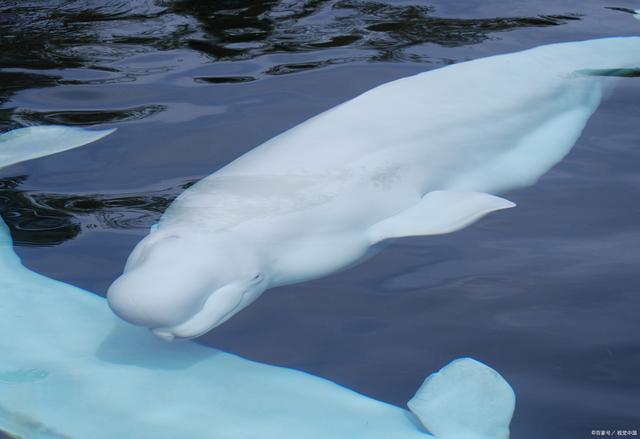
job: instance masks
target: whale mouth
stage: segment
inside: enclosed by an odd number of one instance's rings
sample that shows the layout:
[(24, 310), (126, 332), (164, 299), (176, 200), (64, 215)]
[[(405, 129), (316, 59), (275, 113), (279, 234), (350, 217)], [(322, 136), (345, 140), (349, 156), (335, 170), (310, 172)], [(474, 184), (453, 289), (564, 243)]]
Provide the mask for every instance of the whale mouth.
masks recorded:
[(241, 309), (242, 300), (246, 291), (240, 290), (232, 284), (221, 288), (210, 295), (198, 312), (182, 323), (171, 327), (152, 328), (151, 331), (160, 338), (166, 341), (171, 341), (176, 338), (183, 339), (192, 339), (200, 336), (223, 323), (230, 318)]
[(211, 322), (202, 311), (193, 316), (192, 318), (181, 324), (170, 328), (158, 328), (150, 329), (152, 333), (161, 339), (170, 342), (176, 339), (193, 339), (203, 335), (223, 323), (235, 314), (236, 310), (235, 308), (221, 318)]

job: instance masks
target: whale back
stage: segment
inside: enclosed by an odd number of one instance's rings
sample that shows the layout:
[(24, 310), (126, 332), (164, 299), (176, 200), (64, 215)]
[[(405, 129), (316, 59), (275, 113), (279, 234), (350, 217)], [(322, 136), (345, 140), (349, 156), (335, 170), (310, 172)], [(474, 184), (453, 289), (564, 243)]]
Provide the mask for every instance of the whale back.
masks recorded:
[[(422, 151), (430, 151), (432, 160), (442, 148), (442, 133), (461, 140), (486, 134), (490, 138), (499, 136), (499, 132), (486, 127), (501, 122), (506, 115), (515, 114), (534, 122), (544, 117), (550, 106), (561, 106), (562, 90), (573, 85), (580, 87), (586, 82), (593, 84), (606, 81), (606, 75), (588, 73), (613, 69), (640, 67), (640, 37), (621, 37), (547, 45), (515, 53), (494, 56), (457, 64), (386, 83), (310, 119), (255, 148), (221, 170), (218, 175), (309, 173), (320, 172), (338, 168), (383, 150), (396, 150), (406, 145), (415, 145)], [(570, 99), (565, 105), (574, 105)]]
[(640, 37), (626, 37), (547, 45), (515, 53), (495, 56), (457, 64), (386, 83), (310, 119), (255, 148), (181, 194), (164, 214), (160, 226), (184, 222), (214, 231), (229, 228), (250, 220), (293, 213), (330, 203), (339, 196), (352, 198), (354, 202), (388, 199), (391, 192), (396, 199), (407, 195), (387, 191), (398, 181), (413, 194), (420, 196), (433, 190), (448, 190), (496, 193), (532, 184), (566, 155), (577, 141), (588, 120), (600, 103), (604, 85), (612, 80), (612, 75), (640, 65)]

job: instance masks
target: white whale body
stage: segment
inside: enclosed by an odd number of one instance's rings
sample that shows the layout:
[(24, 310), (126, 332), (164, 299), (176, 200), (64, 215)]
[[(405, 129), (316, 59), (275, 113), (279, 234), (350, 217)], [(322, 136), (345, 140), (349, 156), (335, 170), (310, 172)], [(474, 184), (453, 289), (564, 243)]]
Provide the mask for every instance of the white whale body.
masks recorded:
[[(255, 363), (224, 352), (187, 342), (167, 345), (144, 330), (117, 320), (110, 311), (104, 299), (64, 283), (41, 276), (23, 267), (14, 252), (7, 228), (0, 219), (0, 320), (4, 329), (0, 334), (0, 430), (27, 439), (104, 439), (125, 438), (148, 439), (203, 438), (228, 439), (327, 439), (379, 438), (416, 439), (433, 437), (424, 430), (408, 411), (361, 395), (328, 381), (302, 372)], [(455, 361), (427, 379), (410, 403), (411, 410), (436, 437), (444, 439), (507, 439), (514, 406), (514, 392), (497, 372), (474, 360), (466, 358)]]
[(220, 324), (259, 297), (266, 288), (318, 278), (357, 263), (377, 250), (381, 242), (390, 238), (447, 233), (463, 228), (489, 212), (514, 207), (513, 203), (493, 194), (532, 184), (569, 152), (601, 100), (605, 86), (630, 69), (640, 68), (640, 36), (548, 45), (525, 51), (457, 64), (384, 84), (315, 117), (258, 146), (182, 193), (163, 215), (157, 227), (132, 251), (123, 274), (109, 287), (108, 302), (116, 314), (133, 324), (149, 327), (163, 339), (196, 337)]
[(0, 168), (21, 162), (73, 149), (98, 140), (114, 132), (116, 128), (104, 130), (90, 130), (81, 128), (53, 125), (47, 126), (35, 126), (16, 129), (0, 134)]

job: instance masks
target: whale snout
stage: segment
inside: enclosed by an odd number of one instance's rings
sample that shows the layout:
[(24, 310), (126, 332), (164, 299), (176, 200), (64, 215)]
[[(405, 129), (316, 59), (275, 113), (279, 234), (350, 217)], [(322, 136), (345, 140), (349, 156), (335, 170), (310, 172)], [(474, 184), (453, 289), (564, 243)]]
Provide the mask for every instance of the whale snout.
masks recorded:
[(132, 297), (126, 294), (123, 294), (122, 291), (116, 288), (112, 284), (107, 293), (107, 302), (112, 311), (123, 320), (135, 325), (142, 326), (148, 326), (151, 320), (138, 305), (134, 302)]
[(127, 322), (148, 328), (158, 336), (166, 340), (177, 338), (195, 338), (223, 323), (258, 297), (268, 286), (268, 278), (262, 274), (255, 254), (238, 247), (235, 242), (214, 246), (208, 241), (200, 242), (185, 236), (162, 235), (158, 238), (159, 231), (137, 246), (128, 261), (123, 274), (113, 282), (107, 293), (108, 303), (115, 314)]
[(115, 314), (122, 319), (134, 325), (150, 328), (168, 327), (176, 325), (188, 319), (192, 313), (197, 312), (198, 304), (188, 300), (180, 299), (174, 294), (168, 298), (152, 285), (145, 285), (137, 281), (136, 276), (124, 274), (113, 283), (107, 293), (107, 300), (110, 307)]
[(196, 295), (193, 288), (182, 288), (163, 290), (161, 284), (142, 281), (149, 278), (143, 270), (134, 270), (124, 274), (113, 283), (107, 294), (108, 303), (114, 313), (122, 319), (132, 324), (148, 328), (157, 336), (168, 341), (178, 338), (188, 339), (197, 337), (220, 325), (241, 310), (257, 296), (263, 289), (257, 290), (245, 282), (234, 282), (211, 291), (202, 290)]

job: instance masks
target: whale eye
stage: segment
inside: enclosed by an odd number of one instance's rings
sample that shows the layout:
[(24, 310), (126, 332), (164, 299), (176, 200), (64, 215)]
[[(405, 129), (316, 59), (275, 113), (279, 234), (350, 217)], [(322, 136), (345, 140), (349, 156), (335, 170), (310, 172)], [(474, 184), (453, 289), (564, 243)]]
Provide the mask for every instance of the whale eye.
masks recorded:
[(252, 282), (258, 282), (258, 281), (262, 280), (262, 273), (258, 273), (252, 278)]

